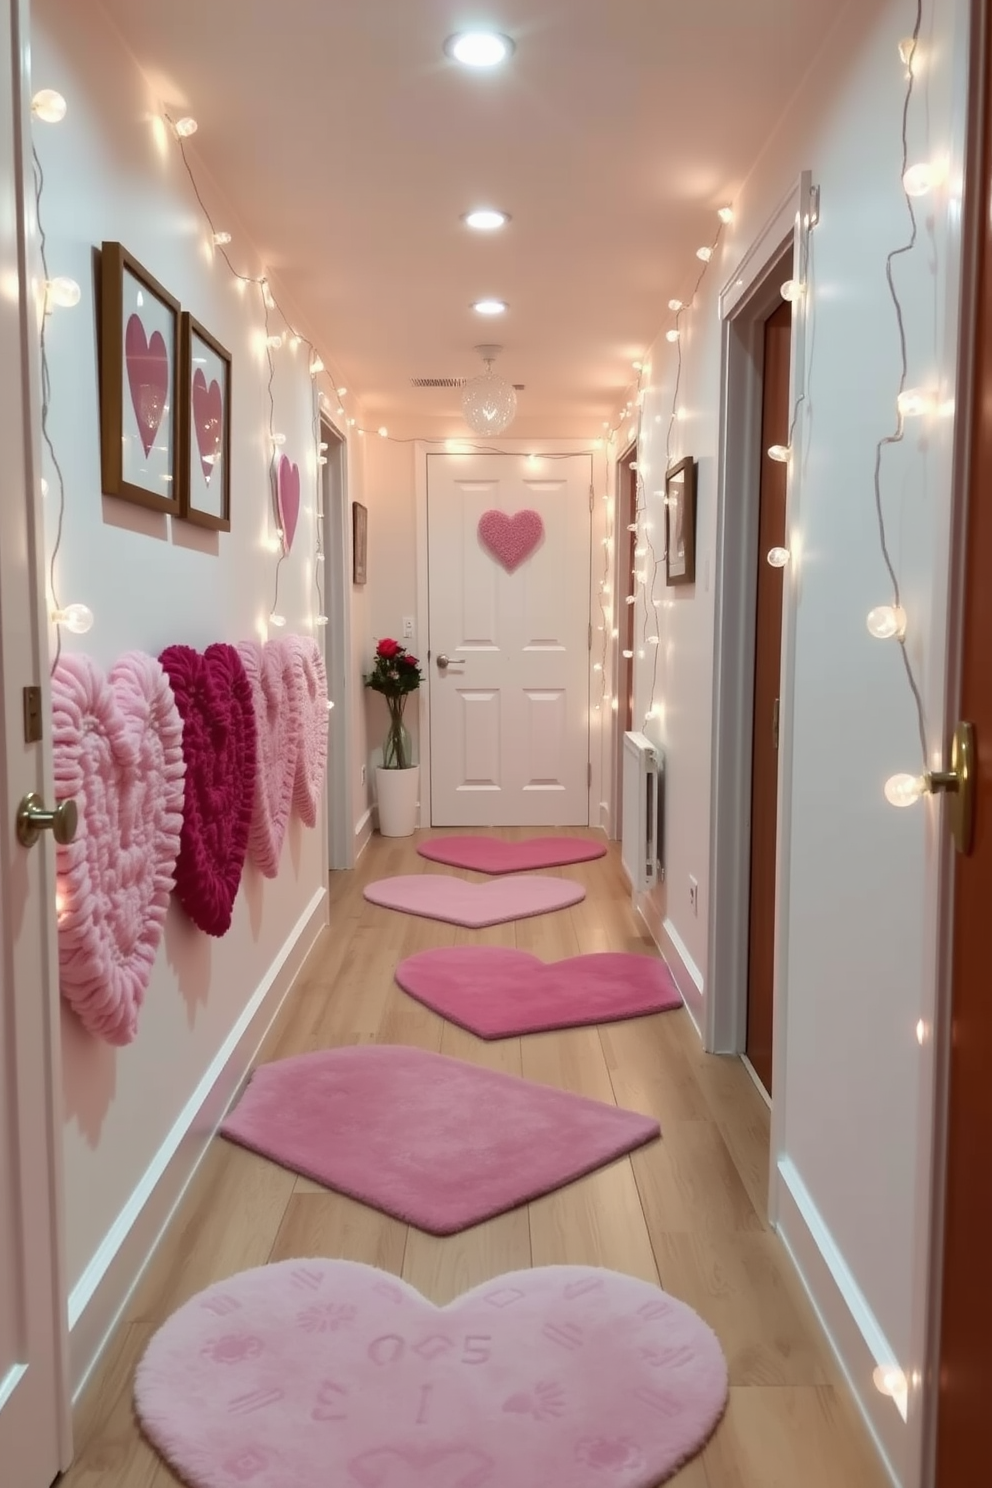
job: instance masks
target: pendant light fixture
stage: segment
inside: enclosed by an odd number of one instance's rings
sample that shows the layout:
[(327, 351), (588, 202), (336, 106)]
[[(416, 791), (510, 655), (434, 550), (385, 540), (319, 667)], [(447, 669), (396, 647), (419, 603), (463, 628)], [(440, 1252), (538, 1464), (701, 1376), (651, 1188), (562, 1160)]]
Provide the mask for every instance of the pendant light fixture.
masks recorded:
[(466, 382), (462, 390), (462, 409), (467, 424), (474, 433), (481, 435), (499, 435), (507, 429), (514, 419), (517, 406), (517, 396), (513, 386), (493, 372), (493, 364), (502, 347), (493, 345), (484, 345), (476, 348), (486, 366), (486, 372)]

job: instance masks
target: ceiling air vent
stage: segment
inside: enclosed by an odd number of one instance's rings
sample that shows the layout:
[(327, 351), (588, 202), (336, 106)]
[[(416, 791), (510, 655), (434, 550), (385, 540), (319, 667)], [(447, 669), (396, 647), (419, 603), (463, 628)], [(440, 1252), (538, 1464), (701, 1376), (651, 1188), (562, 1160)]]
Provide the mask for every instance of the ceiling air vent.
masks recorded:
[(466, 379), (462, 377), (413, 377), (411, 381), (412, 386), (419, 388), (459, 388), (465, 383)]
[(515, 391), (520, 392), (525, 390), (525, 385), (521, 384), (513, 384)]

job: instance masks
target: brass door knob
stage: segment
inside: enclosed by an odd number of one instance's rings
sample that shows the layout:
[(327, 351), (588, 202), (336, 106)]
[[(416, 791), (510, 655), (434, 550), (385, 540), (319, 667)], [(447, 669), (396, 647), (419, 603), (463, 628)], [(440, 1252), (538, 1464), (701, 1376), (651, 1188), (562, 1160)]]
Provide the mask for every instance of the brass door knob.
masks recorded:
[(41, 798), (33, 792), (26, 795), (19, 804), (16, 822), (17, 836), (23, 846), (30, 847), (36, 844), (43, 830), (51, 830), (56, 842), (64, 846), (74, 839), (78, 824), (78, 810), (75, 800), (70, 798), (58, 802), (53, 810), (47, 810)]

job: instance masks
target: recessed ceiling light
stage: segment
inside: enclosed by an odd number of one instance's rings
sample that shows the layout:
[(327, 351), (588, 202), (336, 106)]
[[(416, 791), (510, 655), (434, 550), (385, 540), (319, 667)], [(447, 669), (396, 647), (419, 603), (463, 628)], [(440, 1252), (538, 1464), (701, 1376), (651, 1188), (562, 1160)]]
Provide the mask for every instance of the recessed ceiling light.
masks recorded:
[(498, 65), (509, 57), (514, 49), (514, 42), (508, 37), (499, 33), (480, 31), (456, 33), (448, 38), (444, 47), (446, 54), (466, 66), (474, 68), (490, 68)]
[(487, 316), (496, 316), (504, 313), (508, 308), (506, 303), (497, 299), (483, 299), (474, 303), (472, 307), (477, 313)]
[(482, 208), (467, 213), (463, 219), (468, 227), (481, 231), (492, 231), (501, 228), (510, 220), (508, 214), (496, 209)]

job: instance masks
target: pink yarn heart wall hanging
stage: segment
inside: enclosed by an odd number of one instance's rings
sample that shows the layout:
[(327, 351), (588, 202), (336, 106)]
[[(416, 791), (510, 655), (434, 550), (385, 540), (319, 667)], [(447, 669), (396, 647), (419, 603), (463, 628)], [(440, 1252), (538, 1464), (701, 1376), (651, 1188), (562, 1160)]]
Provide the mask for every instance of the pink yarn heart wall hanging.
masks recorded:
[(141, 317), (133, 313), (128, 320), (125, 332), (125, 359), (130, 393), (145, 457), (149, 457), (165, 412), (169, 389), (169, 358), (165, 340), (159, 331), (154, 331), (149, 341)]
[(284, 454), (279, 460), (276, 477), (276, 497), (278, 518), (283, 535), (282, 540), (284, 552), (288, 553), (291, 549), (299, 518), (301, 482), (299, 467)]
[(82, 655), (63, 656), (52, 677), (55, 798), (77, 800), (80, 822), (74, 842), (57, 848), (59, 887), (58, 938), (61, 993), (90, 1033), (115, 1045), (125, 1045), (136, 1037), (138, 1017), (162, 934), (180, 846), (184, 797), (183, 726), (166, 674), (156, 659), (133, 651), (119, 658), (106, 677), (91, 659)]
[(176, 868), (176, 895), (191, 920), (206, 933), (220, 937), (229, 929), (245, 860), (253, 816), (257, 762), (256, 726), (252, 690), (238, 651), (228, 644), (213, 644), (202, 654), (187, 646), (175, 645), (163, 652), (160, 659), (169, 679), (183, 724), (183, 751), (186, 767), (186, 790), (180, 850)]
[(293, 649), (280, 639), (273, 639), (264, 644), (254, 641), (240, 643), (238, 648), (252, 692), (257, 740), (257, 769), (249, 848), (250, 857), (267, 878), (276, 878), (287, 825), (293, 802), (300, 742), (302, 689), (297, 683)]
[(293, 659), (295, 683), (300, 704), (299, 747), (294, 792), (294, 808), (307, 827), (316, 826), (327, 758), (327, 685), (325, 664), (321, 648), (312, 637), (289, 636), (284, 643), (290, 648)]
[(511, 516), (494, 508), (484, 513), (478, 522), (478, 535), (483, 546), (497, 559), (507, 572), (513, 572), (535, 551), (543, 539), (545, 529), (540, 513), (529, 509), (520, 511)]

